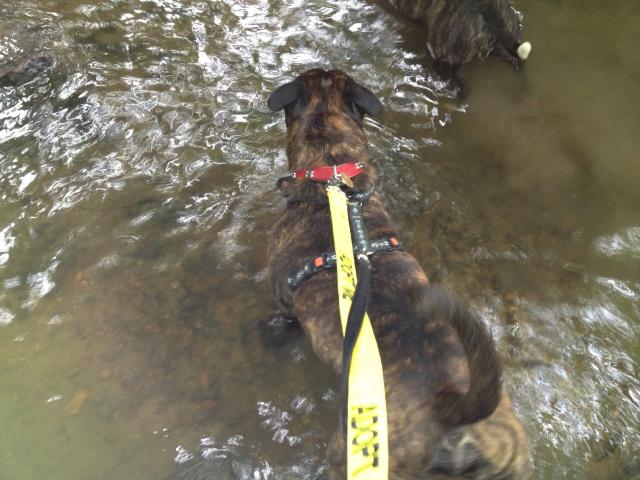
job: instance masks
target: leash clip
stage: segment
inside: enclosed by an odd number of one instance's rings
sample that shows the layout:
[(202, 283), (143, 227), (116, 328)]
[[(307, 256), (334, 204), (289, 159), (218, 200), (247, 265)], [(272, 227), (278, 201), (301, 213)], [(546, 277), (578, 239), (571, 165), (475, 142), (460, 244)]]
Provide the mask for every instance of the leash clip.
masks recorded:
[(352, 178), (347, 174), (343, 172), (338, 172), (337, 165), (333, 165), (333, 175), (328, 183), (331, 185), (340, 187), (345, 186), (349, 188), (353, 188), (354, 184)]

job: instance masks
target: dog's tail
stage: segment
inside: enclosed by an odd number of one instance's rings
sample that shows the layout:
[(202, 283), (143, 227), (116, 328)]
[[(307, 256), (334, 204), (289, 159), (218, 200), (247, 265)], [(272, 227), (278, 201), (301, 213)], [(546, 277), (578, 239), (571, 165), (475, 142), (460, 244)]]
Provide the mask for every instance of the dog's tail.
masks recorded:
[(523, 61), (527, 59), (531, 51), (532, 47), (531, 43), (527, 41), (523, 42), (518, 41), (512, 31), (508, 27), (498, 8), (494, 2), (484, 2), (482, 5), (482, 14), (490, 30), (495, 37), (496, 44), (493, 49), (499, 54), (500, 50), (516, 60)]
[(501, 367), (493, 340), (481, 321), (460, 301), (437, 287), (429, 287), (429, 293), (425, 299), (427, 318), (438, 318), (447, 319), (453, 330), (457, 335), (463, 348), (468, 370), (468, 378), (467, 389), (447, 388), (447, 382), (435, 392), (434, 413), (440, 423), (449, 426), (456, 426), (473, 423), (491, 415), (499, 403), (501, 395)]

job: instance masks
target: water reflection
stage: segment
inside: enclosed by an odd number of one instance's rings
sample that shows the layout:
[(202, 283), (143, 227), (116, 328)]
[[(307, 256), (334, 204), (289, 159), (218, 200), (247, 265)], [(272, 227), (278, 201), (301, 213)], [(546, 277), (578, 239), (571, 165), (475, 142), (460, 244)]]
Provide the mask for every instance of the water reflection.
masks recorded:
[[(633, 473), (639, 448), (638, 317), (640, 230), (635, 200), (608, 169), (609, 157), (626, 158), (616, 139), (632, 122), (634, 108), (606, 116), (607, 125), (596, 128), (583, 92), (603, 96), (596, 76), (580, 75), (582, 87), (567, 92), (554, 79), (558, 71), (611, 69), (605, 40), (590, 49), (596, 58), (539, 55), (521, 73), (489, 61), (461, 72), (469, 87), (462, 99), (459, 82), (431, 68), (418, 33), (398, 23), (373, 3), (362, 0), (214, 2), (159, 0), (144, 2), (20, 0), (18, 8), (0, 7), (0, 65), (45, 47), (57, 60), (51, 73), (19, 87), (0, 87), (0, 341), (2, 348), (0, 422), (11, 440), (0, 455), (5, 474), (12, 478), (149, 478), (284, 479), (315, 478), (325, 471), (324, 451), (336, 424), (335, 376), (316, 360), (303, 336), (283, 333), (267, 321), (273, 310), (264, 269), (268, 231), (283, 204), (272, 185), (286, 171), (284, 121), (266, 110), (265, 99), (273, 88), (310, 67), (343, 68), (379, 95), (388, 111), (366, 125), (373, 159), (380, 171), (384, 196), (408, 246), (433, 277), (466, 296), (494, 331), (505, 363), (506, 379), (532, 440), (539, 478), (617, 479)], [(558, 36), (544, 19), (552, 18), (597, 29), (571, 4), (551, 13), (545, 5), (531, 6), (524, 13), (533, 37)], [(629, 80), (630, 61), (620, 60), (617, 92), (630, 99), (637, 83)], [(622, 31), (627, 22), (608, 9), (593, 17)], [(615, 170), (639, 175), (635, 162)], [(606, 132), (594, 145), (592, 131)]]
[(11, 313), (11, 311), (7, 309), (3, 308), (1, 309), (0, 310), (0, 326), (6, 326), (10, 324), (13, 320), (15, 317), (15, 315)]
[(620, 233), (616, 233), (611, 235), (598, 238), (594, 241), (595, 248), (598, 252), (610, 257), (620, 256), (621, 257), (631, 257), (636, 259), (640, 258), (640, 228), (634, 226)]

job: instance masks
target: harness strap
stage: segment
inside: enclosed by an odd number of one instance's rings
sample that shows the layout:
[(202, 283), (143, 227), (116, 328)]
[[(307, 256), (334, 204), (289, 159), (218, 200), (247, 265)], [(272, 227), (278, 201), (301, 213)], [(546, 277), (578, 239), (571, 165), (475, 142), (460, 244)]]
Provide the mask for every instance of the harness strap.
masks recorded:
[[(324, 270), (330, 269), (336, 266), (336, 254), (333, 250), (332, 252), (326, 252), (314, 258), (306, 260), (301, 267), (291, 273), (287, 278), (287, 283), (290, 288), (294, 289), (317, 273)], [(369, 257), (374, 254), (380, 252), (404, 251), (404, 248), (395, 236), (388, 236), (368, 242), (368, 248), (364, 253)], [(354, 246), (354, 253), (357, 254), (357, 246)]]

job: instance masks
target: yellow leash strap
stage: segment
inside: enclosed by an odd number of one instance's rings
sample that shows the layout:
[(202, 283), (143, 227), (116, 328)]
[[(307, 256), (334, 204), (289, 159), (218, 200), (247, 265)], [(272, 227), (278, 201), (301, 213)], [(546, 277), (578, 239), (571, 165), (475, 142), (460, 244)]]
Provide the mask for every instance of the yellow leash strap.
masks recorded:
[[(347, 431), (346, 444), (348, 480), (388, 480), (388, 471), (389, 459), (386, 404), (382, 363), (375, 337), (368, 315), (365, 313), (363, 323), (353, 351), (348, 382)], [(339, 305), (343, 334), (346, 330), (347, 321), (357, 281), (346, 196), (339, 187), (328, 185), (327, 190), (330, 207), (333, 235), (337, 260), (337, 279), (339, 298)]]

